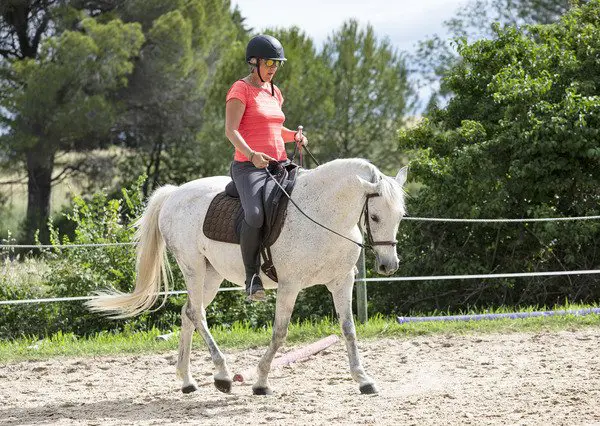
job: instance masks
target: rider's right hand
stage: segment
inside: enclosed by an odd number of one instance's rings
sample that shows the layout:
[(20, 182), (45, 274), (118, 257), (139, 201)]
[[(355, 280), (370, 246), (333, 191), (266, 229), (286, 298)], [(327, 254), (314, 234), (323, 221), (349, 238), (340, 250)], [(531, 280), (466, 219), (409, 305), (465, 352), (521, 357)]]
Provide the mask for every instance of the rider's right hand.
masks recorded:
[(255, 152), (253, 156), (252, 157), (252, 162), (256, 168), (265, 168), (269, 165), (269, 161), (276, 161), (275, 159), (264, 153), (260, 152)]

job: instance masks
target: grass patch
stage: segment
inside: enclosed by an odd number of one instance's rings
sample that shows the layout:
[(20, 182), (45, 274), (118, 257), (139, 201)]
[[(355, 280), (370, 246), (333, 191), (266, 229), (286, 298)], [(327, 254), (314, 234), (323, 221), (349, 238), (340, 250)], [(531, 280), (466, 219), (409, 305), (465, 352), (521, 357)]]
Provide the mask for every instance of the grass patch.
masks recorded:
[[(67, 357), (78, 356), (95, 356), (129, 354), (160, 353), (177, 349), (179, 329), (172, 330), (173, 335), (167, 342), (156, 338), (166, 332), (154, 329), (146, 332), (100, 333), (92, 337), (79, 339), (75, 335), (58, 333), (50, 338), (39, 341), (31, 338), (25, 338), (0, 342), (0, 363), (12, 362), (61, 356)], [(365, 324), (357, 324), (358, 339), (397, 338), (409, 338), (417, 336), (443, 334), (502, 333), (529, 332), (536, 333), (569, 330), (600, 326), (600, 315), (590, 314), (583, 316), (573, 315), (519, 319), (514, 320), (508, 319), (472, 321), (429, 322), (398, 324), (395, 318), (378, 316), (372, 318)], [(272, 330), (268, 328), (260, 329), (253, 329), (247, 324), (237, 323), (230, 327), (212, 327), (212, 333), (219, 345), (226, 350), (236, 350), (266, 346), (270, 341)], [(328, 319), (317, 322), (304, 322), (290, 325), (287, 342), (289, 346), (311, 342), (332, 334), (339, 334), (339, 324)], [(570, 305), (565, 307), (555, 307), (556, 310), (564, 309), (571, 310), (588, 308), (591, 306)], [(204, 349), (205, 345), (199, 336), (194, 335), (194, 347)], [(509, 312), (506, 309), (498, 309), (495, 313)]]

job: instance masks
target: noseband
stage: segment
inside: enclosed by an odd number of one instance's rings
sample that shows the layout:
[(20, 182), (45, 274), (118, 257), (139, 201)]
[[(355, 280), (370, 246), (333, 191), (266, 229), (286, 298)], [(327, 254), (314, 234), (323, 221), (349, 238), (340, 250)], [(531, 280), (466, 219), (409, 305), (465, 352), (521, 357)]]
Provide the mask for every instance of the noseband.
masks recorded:
[(366, 237), (366, 242), (365, 246), (370, 247), (381, 245), (387, 245), (395, 247), (397, 243), (397, 240), (389, 241), (374, 241), (372, 235), (370, 223), (369, 204), (369, 199), (380, 196), (380, 194), (374, 193), (372, 194), (367, 194), (365, 202), (359, 221), (359, 227), (362, 222), (363, 213), (365, 215)]

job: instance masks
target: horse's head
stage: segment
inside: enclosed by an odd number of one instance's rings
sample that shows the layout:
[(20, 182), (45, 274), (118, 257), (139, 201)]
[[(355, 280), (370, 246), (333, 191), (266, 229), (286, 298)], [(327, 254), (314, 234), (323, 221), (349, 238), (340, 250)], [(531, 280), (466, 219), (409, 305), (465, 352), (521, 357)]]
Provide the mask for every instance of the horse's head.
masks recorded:
[(407, 167), (403, 167), (394, 178), (379, 174), (376, 182), (370, 182), (358, 177), (365, 191), (366, 197), (365, 208), (361, 224), (367, 235), (366, 243), (372, 245), (376, 255), (376, 267), (379, 274), (391, 275), (399, 268), (399, 261), (396, 250), (396, 237), (400, 221), (405, 214), (404, 192), (403, 186), (407, 178)]

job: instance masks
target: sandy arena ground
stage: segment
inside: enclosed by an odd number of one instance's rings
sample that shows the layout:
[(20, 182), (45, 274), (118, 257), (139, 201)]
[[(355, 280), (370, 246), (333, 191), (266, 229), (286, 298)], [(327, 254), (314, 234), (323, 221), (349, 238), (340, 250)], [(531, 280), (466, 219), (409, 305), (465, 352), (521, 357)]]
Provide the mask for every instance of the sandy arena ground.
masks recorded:
[[(586, 329), (559, 333), (420, 337), (416, 338), (361, 341), (360, 346), (364, 364), (379, 386), (379, 396), (360, 396), (358, 387), (350, 378), (344, 344), (340, 342), (306, 361), (274, 370), (270, 380), (276, 395), (268, 397), (253, 397), (250, 384), (235, 384), (230, 395), (220, 393), (212, 385), (212, 364), (204, 351), (196, 349), (193, 354), (193, 370), (200, 385), (198, 392), (187, 395), (180, 393), (180, 381), (175, 378), (176, 353), (148, 356), (55, 359), (48, 361), (18, 363), (0, 366), (0, 425), (37, 424), (86, 425), (279, 424), (308, 424), (312, 425), (363, 424), (441, 425), (456, 424), (600, 424), (600, 329)], [(254, 366), (263, 349), (227, 353), (230, 366), (235, 372)]]

